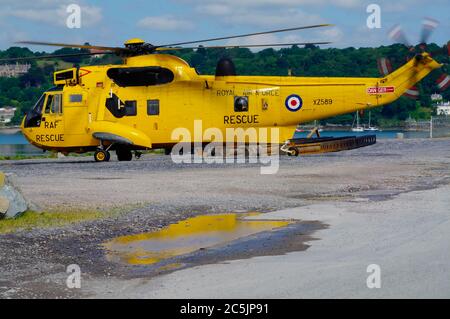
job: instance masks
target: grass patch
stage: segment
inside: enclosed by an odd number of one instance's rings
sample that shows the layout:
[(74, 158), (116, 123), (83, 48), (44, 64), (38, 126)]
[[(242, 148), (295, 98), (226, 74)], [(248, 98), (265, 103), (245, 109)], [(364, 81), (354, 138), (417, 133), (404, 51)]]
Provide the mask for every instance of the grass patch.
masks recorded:
[(144, 156), (146, 154), (165, 154), (165, 150), (163, 149), (152, 149), (154, 150), (145, 151), (143, 152)]
[[(0, 156), (0, 161), (3, 160), (16, 160), (37, 159), (54, 159), (58, 158), (58, 153), (54, 152), (49, 153), (41, 155), (20, 155), (4, 156)], [(84, 153), (80, 154), (76, 153), (71, 153), (70, 152), (69, 157), (86, 157), (93, 156), (95, 152), (87, 152), (89, 153)]]
[(55, 158), (58, 156), (55, 154), (49, 154), (47, 155), (34, 155), (36, 156), (30, 155), (22, 155), (4, 156), (0, 156), (0, 160), (16, 160), (35, 159), (42, 159), (51, 158)]
[(0, 234), (12, 233), (17, 231), (26, 230), (30, 230), (36, 228), (41, 228), (60, 227), (84, 221), (94, 220), (111, 215), (104, 212), (87, 211), (65, 212), (41, 212), (41, 213), (29, 211), (23, 214), (19, 217), (15, 219), (6, 219), (0, 220)]
[[(40, 155), (23, 155), (1, 156), (0, 154), (0, 161), (5, 160), (17, 160), (38, 159), (54, 159), (58, 158), (58, 156), (56, 152), (51, 152), (51, 153)], [(85, 153), (71, 153), (67, 156), (69, 157), (92, 157), (94, 156), (94, 152), (89, 152)], [(149, 154), (159, 154), (157, 155), (165, 154), (165, 150), (163, 149), (153, 149), (155, 150), (142, 151), (143, 156), (144, 155)]]

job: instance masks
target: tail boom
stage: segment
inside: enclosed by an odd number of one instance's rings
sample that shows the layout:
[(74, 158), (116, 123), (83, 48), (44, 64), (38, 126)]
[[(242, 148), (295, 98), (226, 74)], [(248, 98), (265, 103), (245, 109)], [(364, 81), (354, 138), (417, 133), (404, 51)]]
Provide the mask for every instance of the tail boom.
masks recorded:
[[(423, 53), (417, 55), (406, 64), (387, 76), (378, 80), (374, 89), (372, 86), (373, 98), (375, 98), (375, 103), (372, 102), (374, 106), (380, 106), (391, 103), (399, 98), (406, 93), (410, 92), (413, 87), (430, 73), (434, 70), (442, 67), (442, 65), (437, 62), (427, 53)], [(370, 88), (368, 88), (368, 92), (371, 93)]]

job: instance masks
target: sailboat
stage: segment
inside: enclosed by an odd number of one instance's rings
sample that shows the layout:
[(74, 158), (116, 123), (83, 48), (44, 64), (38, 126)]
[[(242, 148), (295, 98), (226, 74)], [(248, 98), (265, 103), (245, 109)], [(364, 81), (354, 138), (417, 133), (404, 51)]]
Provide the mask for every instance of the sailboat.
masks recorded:
[(371, 113), (369, 110), (369, 122), (368, 127), (364, 128), (365, 131), (379, 131), (379, 128), (375, 127), (376, 126), (371, 126)]
[(322, 132), (323, 130), (320, 125), (316, 119), (314, 122), (314, 127), (317, 127), (318, 128), (318, 132)]
[(355, 122), (355, 119), (352, 125), (352, 132), (364, 132), (364, 129), (360, 124), (359, 112), (356, 112), (356, 126), (354, 126)]

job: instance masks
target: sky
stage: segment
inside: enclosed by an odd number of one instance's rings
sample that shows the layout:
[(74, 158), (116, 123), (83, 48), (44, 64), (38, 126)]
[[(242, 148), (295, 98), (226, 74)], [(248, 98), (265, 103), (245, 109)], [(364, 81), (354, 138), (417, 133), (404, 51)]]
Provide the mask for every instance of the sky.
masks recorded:
[[(387, 34), (395, 24), (401, 24), (412, 44), (419, 42), (421, 23), (424, 17), (431, 17), (441, 22), (430, 40), (441, 45), (450, 40), (449, 0), (333, 0), (164, 0), (111, 0), (107, 1), (91, 0), (0, 0), (0, 49), (5, 49), (14, 45), (16, 41), (37, 41), (75, 43), (111, 46), (120, 46), (128, 39), (138, 37), (150, 43), (159, 45), (215, 37), (324, 23), (330, 23), (334, 26), (318, 30), (298, 31), (211, 43), (212, 44), (249, 44), (284, 43), (310, 41), (333, 41), (328, 47), (372, 47), (392, 44)], [(381, 29), (369, 29), (366, 22), (369, 15), (366, 10), (369, 4), (378, 4), (381, 10)], [(81, 6), (81, 28), (68, 28), (66, 22), (69, 15), (66, 10), (71, 3)], [(51, 52), (53, 48), (35, 47), (34, 50), (45, 50)]]

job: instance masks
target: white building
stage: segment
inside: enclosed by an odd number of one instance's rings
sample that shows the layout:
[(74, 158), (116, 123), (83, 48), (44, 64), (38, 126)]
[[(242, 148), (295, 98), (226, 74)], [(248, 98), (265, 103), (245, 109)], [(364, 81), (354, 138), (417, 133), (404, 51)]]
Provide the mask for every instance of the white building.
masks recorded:
[(10, 123), (16, 111), (16, 108), (7, 107), (4, 107), (0, 108), (0, 124), (6, 124)]
[(18, 63), (14, 64), (10, 64), (0, 65), (0, 77), (17, 77), (27, 73), (31, 67), (31, 65), (29, 64), (21, 64)]
[(438, 104), (437, 103), (436, 109), (437, 115), (443, 115), (450, 116), (450, 102), (442, 102)]
[(443, 100), (443, 96), (440, 94), (434, 93), (436, 94), (432, 94), (431, 97), (431, 101), (436, 102), (442, 101)]

